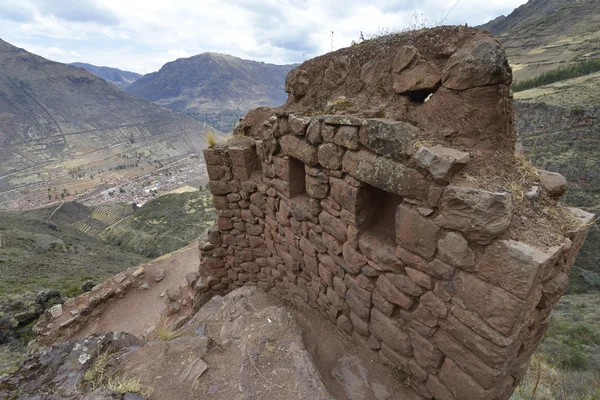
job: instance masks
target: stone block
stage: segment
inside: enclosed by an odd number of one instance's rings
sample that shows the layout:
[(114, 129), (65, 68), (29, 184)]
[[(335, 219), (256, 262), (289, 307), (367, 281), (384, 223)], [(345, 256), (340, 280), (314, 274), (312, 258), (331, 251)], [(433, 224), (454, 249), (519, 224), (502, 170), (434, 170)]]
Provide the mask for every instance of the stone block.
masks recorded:
[(280, 138), (280, 143), (283, 154), (293, 157), (310, 166), (314, 166), (318, 165), (318, 149), (304, 140), (294, 136), (288, 135)]
[(438, 241), (438, 250), (441, 257), (443, 259), (453, 266), (461, 268), (467, 271), (473, 271), (475, 267), (475, 255), (469, 246), (465, 238), (461, 235), (455, 232), (450, 232), (443, 238)]
[(345, 151), (346, 150), (342, 147), (332, 143), (326, 143), (319, 146), (318, 151), (318, 159), (319, 163), (326, 168), (336, 170), (340, 169), (342, 166), (342, 162)]
[(333, 142), (338, 145), (347, 148), (351, 150), (358, 150), (360, 147), (358, 129), (358, 127), (345, 125), (339, 127), (334, 137)]
[(425, 273), (413, 268), (405, 267), (405, 271), (410, 279), (422, 287), (429, 290), (433, 289), (434, 285), (433, 279), (432, 279), (431, 275)]
[(330, 178), (330, 190), (331, 196), (335, 202), (345, 209), (354, 214), (359, 214), (364, 209), (368, 202), (368, 197), (364, 189), (364, 188), (351, 185), (343, 180), (335, 178)]
[(365, 147), (378, 154), (385, 157), (390, 157), (396, 160), (404, 160), (410, 157), (414, 151), (414, 144), (420, 132), (420, 129), (405, 122), (383, 119), (368, 119), (363, 121), (359, 135), (360, 141)]
[(321, 132), (321, 127), (322, 123), (321, 119), (316, 118), (311, 121), (307, 129), (307, 133), (306, 135), (308, 140), (311, 144), (316, 145), (322, 143), (323, 139)]
[(484, 389), (468, 374), (464, 372), (455, 362), (448, 358), (446, 358), (439, 375), (440, 380), (444, 383), (445, 387), (453, 394), (456, 399), (483, 400), (488, 400), (494, 397), (494, 391)]
[(216, 150), (212, 148), (207, 148), (203, 150), (204, 159), (207, 165), (222, 165), (223, 163), (219, 152)]
[(343, 248), (343, 252), (342, 252), (344, 260), (349, 269), (349, 272), (354, 275), (356, 275), (360, 273), (362, 267), (367, 264), (365, 257), (359, 252), (353, 248), (347, 243), (344, 243)]
[(429, 340), (424, 338), (414, 331), (409, 331), (411, 342), (415, 359), (420, 366), (433, 373), (437, 372), (445, 355)]
[(340, 241), (345, 242), (347, 238), (346, 233), (347, 225), (339, 219), (328, 213), (324, 211), (319, 214), (319, 222), (324, 231), (330, 234)]
[(395, 325), (394, 320), (385, 315), (376, 309), (373, 309), (371, 313), (370, 330), (373, 335), (392, 350), (406, 356), (412, 356), (412, 348), (410, 338), (407, 333), (406, 333)]
[(217, 181), (211, 181), (208, 185), (212, 195), (226, 195), (232, 191), (231, 187), (226, 183), (225, 182)]
[(310, 122), (310, 118), (308, 117), (297, 116), (292, 114), (288, 115), (288, 128), (291, 133), (298, 136), (305, 136), (308, 125)]
[(560, 254), (561, 246), (552, 247), (544, 251), (521, 242), (510, 240), (500, 240), (487, 246), (482, 258), (477, 267), (477, 273), (488, 281), (499, 286), (509, 292), (522, 299), (526, 299), (537, 279), (546, 266), (555, 262)]
[(379, 292), (385, 299), (391, 303), (396, 304), (400, 306), (405, 309), (409, 310), (414, 303), (414, 299), (409, 296), (400, 290), (392, 281), (388, 275), (394, 275), (392, 274), (381, 274), (377, 279), (376, 284), (376, 288)]
[(426, 258), (430, 258), (434, 256), (437, 246), (437, 239), (440, 233), (439, 229), (433, 221), (422, 217), (419, 213), (401, 205), (397, 208), (396, 217), (396, 237), (398, 245), (403, 247)]
[(373, 305), (380, 311), (384, 314), (388, 316), (392, 316), (395, 308), (394, 304), (386, 299), (380, 292), (378, 289), (374, 289), (372, 297)]
[(359, 180), (388, 192), (415, 199), (422, 200), (426, 200), (429, 188), (429, 183), (421, 173), (414, 169), (406, 167), (401, 163), (388, 158), (383, 157), (366, 150), (355, 151), (347, 151), (344, 156), (343, 161), (343, 170)]
[(391, 283), (403, 292), (411, 296), (420, 296), (423, 292), (422, 288), (417, 284), (409, 277), (406, 275), (390, 273), (386, 274)]
[(305, 186), (306, 192), (309, 196), (314, 197), (319, 199), (323, 199), (326, 197), (329, 190), (328, 177), (324, 173), (320, 173), (315, 177), (306, 174), (305, 181)]
[(481, 244), (486, 244), (506, 231), (512, 218), (514, 208), (510, 193), (496, 193), (478, 189), (453, 186), (448, 186), (444, 193), (440, 213), (434, 221), (439, 227), (460, 231), (469, 239)]
[(379, 268), (384, 271), (397, 272), (401, 272), (403, 267), (402, 262), (395, 256), (396, 246), (395, 242), (390, 238), (375, 232), (365, 232), (359, 239), (359, 247), (363, 255), (374, 261)]
[(465, 306), (476, 313), (481, 317), (491, 326), (508, 337), (512, 332), (516, 322), (527, 312), (523, 301), (505, 290), (487, 283), (473, 275), (465, 272), (459, 271), (454, 280), (457, 296), (464, 301)]
[(360, 318), (368, 322), (371, 311), (370, 307), (366, 306), (365, 303), (366, 303), (364, 299), (350, 291), (346, 291), (346, 303), (355, 314)]
[(469, 153), (450, 148), (447, 148), (440, 145), (437, 145), (430, 148), (426, 147), (420, 147), (417, 151), (414, 157), (418, 165), (428, 170), (432, 177), (439, 183), (447, 183), (451, 180), (453, 175), (460, 171), (470, 160)]
[(207, 164), (206, 167), (209, 178), (212, 181), (217, 181), (222, 179), (226, 176), (227, 172), (227, 168), (225, 166), (219, 165), (213, 165)]

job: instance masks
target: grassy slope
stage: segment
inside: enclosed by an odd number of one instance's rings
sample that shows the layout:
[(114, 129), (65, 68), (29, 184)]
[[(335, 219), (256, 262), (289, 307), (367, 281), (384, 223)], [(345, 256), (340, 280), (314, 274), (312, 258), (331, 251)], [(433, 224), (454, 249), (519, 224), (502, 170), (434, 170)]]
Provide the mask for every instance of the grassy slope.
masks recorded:
[(56, 219), (52, 219), (59, 227), (58, 232), (52, 229), (44, 222), (54, 208), (29, 211), (22, 213), (0, 212), (0, 234), (3, 246), (0, 250), (0, 297), (17, 294), (34, 293), (42, 289), (57, 289), (68, 295), (79, 294), (81, 284), (87, 280), (100, 282), (124, 269), (147, 261), (146, 257), (136, 254), (126, 252), (121, 249), (103, 243)]
[(577, 295), (567, 295), (560, 300), (552, 314), (553, 322), (541, 345), (532, 359), (529, 370), (523, 382), (517, 389), (511, 400), (528, 400), (532, 399), (545, 400), (595, 400), (600, 398), (600, 316), (597, 309), (597, 305), (600, 300), (600, 294), (596, 293)]
[(215, 218), (210, 191), (206, 190), (177, 194), (166, 194), (146, 204), (134, 214), (103, 232), (101, 236), (107, 243), (117, 246), (126, 251), (133, 252), (154, 258), (178, 249), (184, 246), (201, 235), (204, 231), (214, 223)]

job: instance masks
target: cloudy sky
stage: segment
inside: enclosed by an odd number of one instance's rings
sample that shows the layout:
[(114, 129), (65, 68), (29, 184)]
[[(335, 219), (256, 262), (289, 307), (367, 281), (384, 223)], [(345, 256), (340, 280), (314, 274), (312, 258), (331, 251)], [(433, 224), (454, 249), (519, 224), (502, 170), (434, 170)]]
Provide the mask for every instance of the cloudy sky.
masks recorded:
[(527, 0), (459, 0), (420, 0), (160, 0), (0, 0), (0, 38), (26, 50), (56, 61), (65, 62), (77, 61), (120, 68), (141, 73), (156, 71), (166, 62), (208, 51), (225, 53), (244, 58), (280, 64), (299, 62), (330, 51), (333, 30), (333, 49), (349, 46), (353, 40), (358, 40), (361, 30), (365, 37), (387, 31), (399, 31), (417, 26), (436, 26), (442, 20), (447, 24), (460, 24), (479, 25), (502, 14), (506, 15)]

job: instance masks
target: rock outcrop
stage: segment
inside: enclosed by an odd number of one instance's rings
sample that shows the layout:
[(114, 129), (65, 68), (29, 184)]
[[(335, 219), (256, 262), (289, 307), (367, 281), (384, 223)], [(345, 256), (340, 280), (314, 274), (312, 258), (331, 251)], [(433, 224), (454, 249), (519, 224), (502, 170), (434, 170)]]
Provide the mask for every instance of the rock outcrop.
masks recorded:
[[(567, 275), (594, 217), (580, 210), (566, 210), (556, 203), (563, 186), (560, 180), (531, 172), (532, 182), (514, 157), (515, 138), (510, 87), (511, 73), (502, 47), (488, 33), (462, 27), (443, 27), (369, 41), (308, 61), (291, 72), (285, 84), (289, 97), (285, 106), (275, 109), (261, 108), (250, 112), (236, 127), (237, 138), (204, 150), (218, 220), (201, 245), (202, 255), (199, 276), (193, 286), (201, 293), (223, 293), (242, 286), (256, 285), (299, 306), (318, 310), (386, 365), (399, 369), (408, 376), (416, 399), (508, 399), (526, 371), (530, 358), (548, 326), (550, 311), (567, 286)], [(532, 184), (542, 188), (536, 200), (561, 217), (553, 219), (522, 198)]]

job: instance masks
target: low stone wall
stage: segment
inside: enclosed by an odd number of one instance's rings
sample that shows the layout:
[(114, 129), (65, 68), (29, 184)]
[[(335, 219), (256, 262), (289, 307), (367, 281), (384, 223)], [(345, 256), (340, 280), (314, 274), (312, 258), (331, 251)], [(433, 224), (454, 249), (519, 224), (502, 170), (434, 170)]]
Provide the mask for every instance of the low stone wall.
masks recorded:
[[(388, 82), (381, 102), (389, 108), (394, 95), (409, 103), (405, 120), (362, 113), (325, 115), (301, 107), (314, 86), (320, 87), (327, 74), (319, 75), (317, 66), (352, 56), (352, 48), (307, 62), (291, 72), (288, 81), (289, 101), (282, 109), (258, 109), (243, 120), (236, 131), (244, 133), (204, 151), (213, 199), (220, 216), (201, 247), (200, 278), (195, 286), (199, 291), (221, 293), (245, 285), (256, 285), (296, 304), (319, 310), (361, 345), (375, 352), (382, 363), (406, 372), (418, 399), (508, 399), (525, 372), (530, 358), (548, 326), (550, 311), (568, 284), (568, 272), (585, 237), (592, 214), (572, 209), (571, 228), (563, 232), (549, 224), (553, 237), (544, 241), (531, 237), (534, 225), (545, 219), (542, 212), (533, 222), (519, 212), (518, 201), (506, 190), (486, 190), (474, 177), (477, 171), (516, 171), (510, 91), (510, 72), (499, 44), (481, 31), (460, 30), (461, 42), (448, 51), (442, 42), (419, 49), (402, 39), (385, 46), (390, 54), (381, 56), (377, 63), (390, 63), (378, 82)], [(462, 115), (420, 123), (409, 115), (430, 102), (447, 105), (458, 97), (479, 96), (485, 89), (487, 102), (506, 105), (507, 112), (488, 120), (489, 110), (469, 110), (470, 125), (479, 128), (466, 133), (451, 126), (464, 123)], [(537, 184), (527, 190), (534, 209), (538, 201), (551, 209), (566, 187), (560, 176), (542, 173)], [(356, 49), (356, 58), (374, 59), (379, 45), (375, 42)], [(425, 43), (430, 31), (409, 39), (413, 43)], [(423, 121), (432, 108), (421, 108)]]

